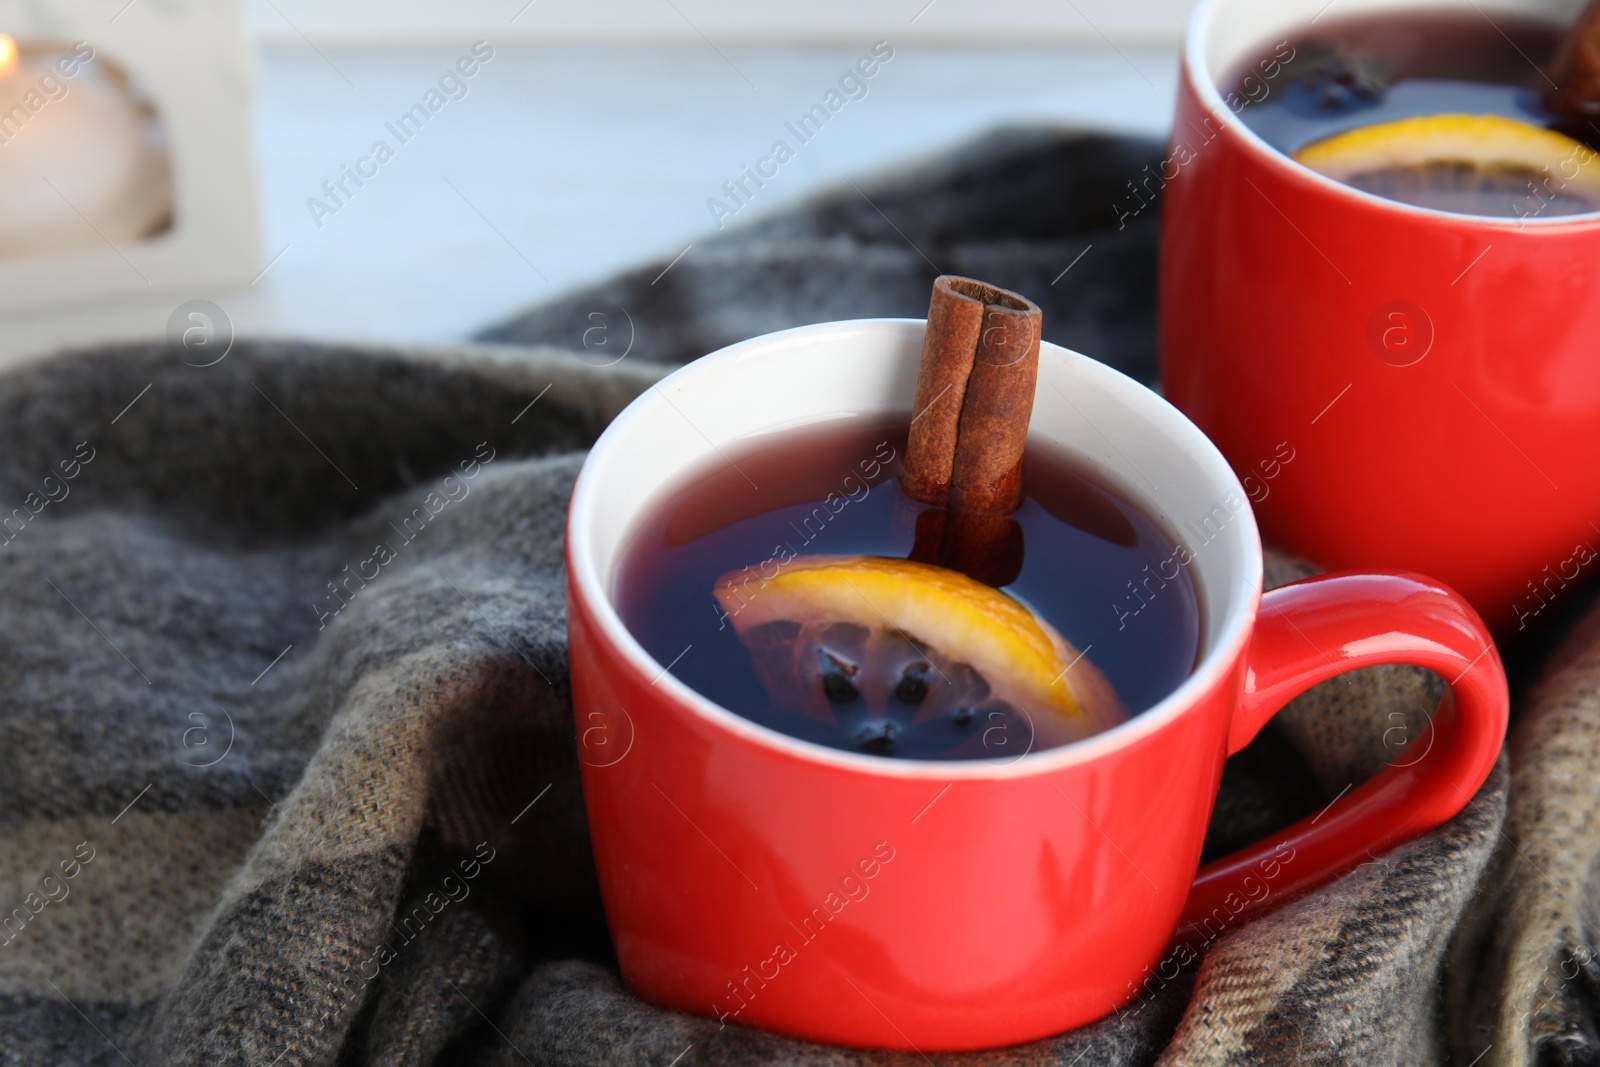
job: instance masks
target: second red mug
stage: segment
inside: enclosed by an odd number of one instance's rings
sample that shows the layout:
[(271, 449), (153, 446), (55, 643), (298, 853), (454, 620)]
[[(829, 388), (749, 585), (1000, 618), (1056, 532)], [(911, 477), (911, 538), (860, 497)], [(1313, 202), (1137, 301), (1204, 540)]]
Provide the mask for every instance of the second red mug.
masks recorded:
[[(1173, 137), (1157, 176), (1136, 178), (1163, 197), (1159, 297), (1164, 394), (1216, 442), (1248, 489), (1268, 540), (1328, 567), (1406, 567), (1432, 574), (1462, 592), (1502, 636), (1527, 631), (1568, 588), (1593, 575), (1600, 550), (1600, 277), (1600, 216), (1496, 218), (1452, 214), (1383, 199), (1312, 171), (1272, 148), (1239, 120), (1247, 99), (1264, 100), (1285, 88), (1281, 62), (1314, 18), (1374, 13), (1372, 2), (1329, 8), (1326, 0), (1201, 0), (1186, 36)], [(1477, 20), (1519, 15), (1566, 25), (1582, 6), (1562, 0), (1429, 4)], [(1246, 91), (1230, 85), (1243, 67), (1252, 75)]]

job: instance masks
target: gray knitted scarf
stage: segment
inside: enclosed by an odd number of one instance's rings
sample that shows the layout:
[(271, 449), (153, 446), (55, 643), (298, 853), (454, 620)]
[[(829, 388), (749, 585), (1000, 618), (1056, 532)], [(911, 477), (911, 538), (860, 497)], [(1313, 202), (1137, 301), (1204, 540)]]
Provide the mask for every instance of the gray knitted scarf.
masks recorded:
[[(1096, 1025), (1017, 1049), (925, 1057), (816, 1046), (641, 1005), (617, 981), (584, 828), (565, 662), (561, 538), (565, 502), (584, 449), (610, 418), (674, 362), (759, 331), (852, 314), (921, 314), (935, 270), (977, 274), (1043, 303), (1049, 335), (1150, 379), (1153, 214), (1118, 230), (1108, 205), (1154, 146), (1038, 132), (1009, 134), (702, 244), (664, 275), (660, 263), (532, 312), (494, 333), (521, 346), (384, 351), (242, 341), (213, 366), (195, 367), (164, 345), (132, 346), (68, 355), (0, 376), (0, 849), (0, 1062), (11, 1064), (467, 1065), (820, 1065), (1503, 1064), (1596, 1063), (1600, 967), (1594, 955), (1599, 786), (1589, 769), (1600, 740), (1600, 621), (1551, 620), (1540, 644), (1519, 651), (1518, 717), (1509, 757), (1458, 818), (1262, 919), (1222, 933), (1197, 964)], [(1206, 849), (1214, 856), (1325, 805), (1337, 790), (1395, 758), (1382, 739), (1396, 721), (1418, 722), (1439, 690), (1424, 671), (1386, 667), (1340, 678), (1301, 698), (1228, 765)], [(599, 350), (571, 331), (597, 308), (626, 327)], [(1271, 583), (1310, 572), (1275, 558)]]

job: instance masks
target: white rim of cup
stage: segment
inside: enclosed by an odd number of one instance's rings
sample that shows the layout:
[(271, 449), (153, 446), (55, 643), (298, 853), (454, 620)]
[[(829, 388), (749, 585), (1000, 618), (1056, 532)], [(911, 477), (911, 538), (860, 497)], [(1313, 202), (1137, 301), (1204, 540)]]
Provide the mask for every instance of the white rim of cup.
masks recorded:
[(1205, 54), (1217, 9), (1235, 0), (1200, 0), (1191, 14), (1183, 38), (1183, 76), (1210, 116), (1224, 115), (1222, 135), (1235, 131), (1246, 149), (1277, 169), (1324, 192), (1368, 207), (1406, 216), (1495, 231), (1535, 228), (1587, 228), (1600, 223), (1600, 210), (1575, 215), (1528, 218), (1471, 215), (1418, 206), (1382, 197), (1356, 188), (1308, 168), (1267, 143), (1239, 118), (1239, 114), (1227, 105), (1211, 75)]
[[(1204, 654), (1185, 680), (1159, 702), (1111, 729), (1070, 744), (1034, 751), (1002, 765), (980, 760), (931, 760), (890, 758), (846, 751), (800, 739), (756, 722), (714, 702), (675, 677), (640, 645), (619, 616), (590, 548), (593, 503), (619, 440), (654, 407), (671, 407), (656, 391), (670, 382), (686, 383), (744, 359), (760, 348), (870, 329), (926, 328), (922, 319), (871, 319), (834, 322), (792, 328), (738, 342), (682, 366), (635, 399), (595, 441), (577, 477), (570, 503), (566, 534), (572, 576), (601, 632), (640, 679), (656, 678), (655, 688), (690, 714), (769, 749), (810, 762), (877, 776), (949, 782), (1027, 777), (1093, 761), (1159, 731), (1196, 708), (1205, 693), (1220, 684), (1246, 648), (1259, 607), (1263, 560), (1258, 528), (1244, 488), (1216, 446), (1178, 410), (1147, 387), (1108, 366), (1076, 352), (1044, 341), (1039, 358), (1081, 361), (1081, 369), (1125, 391), (1142, 416), (1165, 425), (1165, 437), (1210, 468), (1216, 489), (1235, 492), (1246, 504), (1229, 535), (1242, 540), (1249, 585), (1233, 588), (1215, 637), (1202, 634)], [(660, 493), (643, 501), (635, 515), (661, 503)], [(625, 531), (618, 552), (624, 551), (630, 531)], [(1219, 595), (1207, 584), (1201, 595)]]

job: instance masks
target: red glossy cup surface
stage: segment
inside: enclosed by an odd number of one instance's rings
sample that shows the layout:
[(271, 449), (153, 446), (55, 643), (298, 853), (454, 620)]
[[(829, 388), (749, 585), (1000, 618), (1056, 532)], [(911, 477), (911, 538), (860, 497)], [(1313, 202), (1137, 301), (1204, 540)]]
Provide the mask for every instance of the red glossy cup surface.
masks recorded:
[[(1159, 290), (1164, 394), (1216, 442), (1250, 490), (1266, 539), (1330, 567), (1402, 567), (1427, 572), (1462, 592), (1500, 634), (1513, 634), (1530, 626), (1563, 591), (1589, 575), (1600, 544), (1600, 382), (1600, 215), (1563, 220), (1541, 215), (1531, 193), (1522, 218), (1478, 218), (1411, 207), (1362, 192), (1307, 170), (1265, 144), (1237, 118), (1243, 99), (1226, 86), (1235, 71), (1267, 55), (1249, 90), (1256, 98), (1282, 89), (1269, 59), (1326, 8), (1326, 0), (1203, 0), (1193, 16), (1185, 45), (1173, 139), (1149, 189), (1164, 186)], [(1569, 23), (1582, 5), (1574, 1), (1461, 2), (1423, 4), (1478, 20), (1522, 13)], [(1351, 0), (1327, 14), (1331, 19), (1381, 12), (1373, 0)]]
[[(1032, 433), (1119, 487), (1180, 540), (1173, 565), (1187, 567), (1201, 599), (1203, 645), (1196, 671), (1165, 700), (1121, 726), (1079, 743), (998, 762), (889, 760), (812, 745), (742, 719), (687, 688), (633, 640), (610, 602), (617, 560), (643, 515), (681, 480), (774, 428), (860, 417), (908, 417), (924, 327), (920, 321), (878, 320), (805, 327), (737, 344), (674, 373), (628, 408), (597, 441), (574, 488), (567, 543), (573, 696), (586, 802), (608, 922), (627, 985), (656, 1004), (829, 1043), (933, 1051), (1003, 1046), (1068, 1030), (1129, 1005), (1183, 927), (1190, 942), (1216, 936), (1256, 908), (1284, 900), (1459, 811), (1487, 775), (1504, 737), (1507, 692), (1498, 655), (1474, 612), (1454, 593), (1416, 575), (1333, 575), (1262, 595), (1261, 543), (1242, 485), (1206, 437), (1160, 397), (1100, 363), (1044, 344)], [(1338, 671), (1385, 661), (1419, 663), (1442, 674), (1451, 690), (1430, 728), (1373, 781), (1353, 789), (1316, 817), (1196, 873), (1223, 763), (1291, 696)]]

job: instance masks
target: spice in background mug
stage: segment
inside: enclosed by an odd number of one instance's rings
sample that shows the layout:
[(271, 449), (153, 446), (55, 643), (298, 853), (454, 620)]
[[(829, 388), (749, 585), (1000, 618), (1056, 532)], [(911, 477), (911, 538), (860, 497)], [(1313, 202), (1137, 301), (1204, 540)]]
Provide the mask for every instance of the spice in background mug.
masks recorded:
[[(1264, 58), (1244, 63), (1229, 79), (1250, 102), (1238, 112), (1242, 121), (1271, 145), (1313, 169), (1366, 191), (1410, 204), (1466, 214), (1528, 219), (1600, 210), (1600, 158), (1593, 149), (1600, 137), (1585, 115), (1564, 114), (1539, 94), (1554, 83), (1542, 68), (1555, 59), (1562, 41), (1560, 28), (1540, 18), (1499, 14), (1492, 23), (1474, 11), (1401, 11), (1319, 20), (1292, 40), (1289, 60), (1278, 64), (1282, 46)], [(1279, 66), (1278, 84), (1259, 94), (1247, 93), (1267, 65)]]

